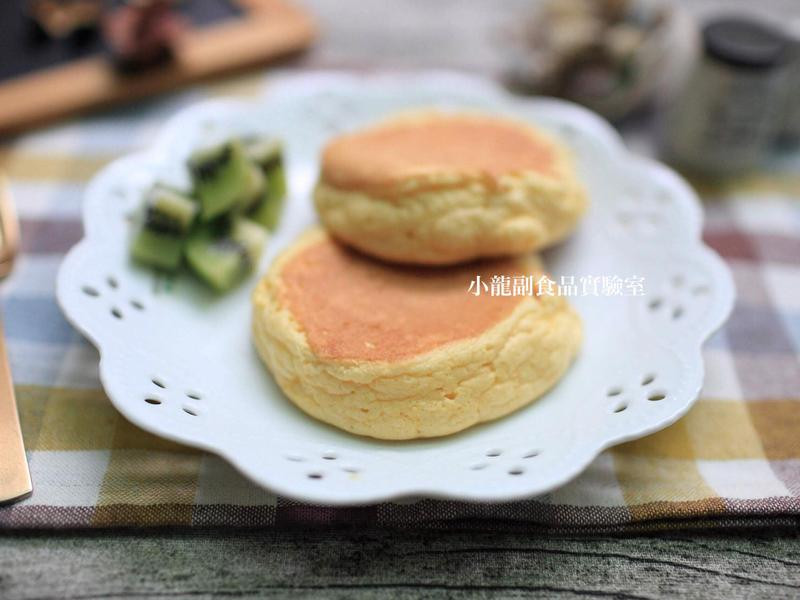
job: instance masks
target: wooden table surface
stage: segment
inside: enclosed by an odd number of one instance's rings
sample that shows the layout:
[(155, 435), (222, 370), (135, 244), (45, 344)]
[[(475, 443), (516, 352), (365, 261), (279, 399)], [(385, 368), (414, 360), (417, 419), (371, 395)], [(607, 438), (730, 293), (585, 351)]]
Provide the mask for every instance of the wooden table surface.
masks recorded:
[[(166, 531), (36, 532), (0, 533), (0, 598), (93, 598), (249, 596), (254, 597), (325, 597), (457, 598), (466, 596), (654, 598), (684, 596), (707, 598), (800, 598), (800, 527), (712, 532), (679, 532), (621, 537), (580, 537), (535, 533), (376, 531)], [(501, 34), (532, 1), (446, 0), (302, 0), (319, 18), (323, 35), (315, 49), (282, 65), (288, 68), (360, 68), (405, 69), (447, 67), (498, 77), (504, 68)], [(795, 0), (773, 0), (758, 4), (797, 18), (800, 4)], [(690, 6), (701, 13), (720, 4), (721, 0), (695, 0)], [(749, 7), (747, 0), (725, 0), (725, 7)]]
[(246, 531), (241, 533), (209, 531), (18, 535), (3, 538), (0, 547), (0, 597), (7, 599), (57, 597), (80, 599), (107, 597), (201, 598), (215, 596), (254, 597), (389, 598), (534, 597), (548, 598), (607, 597), (630, 599), (690, 596), (708, 599), (757, 598), (788, 599), (800, 596), (800, 546), (797, 532), (763, 530), (720, 534), (674, 533), (659, 536), (578, 538), (533, 534), (457, 532), (299, 531)]

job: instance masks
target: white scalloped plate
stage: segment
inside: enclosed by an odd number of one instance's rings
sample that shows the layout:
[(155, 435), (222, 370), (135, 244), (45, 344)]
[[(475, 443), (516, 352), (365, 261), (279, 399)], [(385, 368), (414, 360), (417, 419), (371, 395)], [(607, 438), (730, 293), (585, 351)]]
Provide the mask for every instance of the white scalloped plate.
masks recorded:
[[(85, 237), (66, 257), (58, 275), (57, 296), (65, 315), (99, 348), (101, 381), (115, 406), (132, 422), (152, 433), (221, 455), (252, 480), (282, 495), (325, 504), (355, 504), (408, 496), (443, 497), (483, 501), (503, 501), (545, 493), (579, 474), (604, 448), (657, 431), (681, 417), (695, 401), (703, 380), (701, 344), (728, 316), (735, 296), (730, 273), (718, 256), (701, 243), (701, 210), (695, 194), (677, 175), (660, 164), (629, 154), (611, 127), (587, 110), (555, 100), (518, 100), (484, 81), (439, 73), (420, 76), (356, 76), (336, 74), (286, 77), (254, 105), (210, 101), (184, 111), (171, 120), (151, 151), (119, 159), (101, 171), (88, 186), (84, 210)], [(185, 159), (195, 146), (238, 133), (265, 132), (285, 139), (292, 196), (282, 226), (272, 240), (261, 268), (315, 219), (308, 195), (316, 175), (318, 148), (333, 133), (367, 123), (395, 110), (429, 105), (485, 109), (525, 119), (551, 131), (571, 147), (591, 198), (591, 209), (577, 232), (562, 246), (546, 254), (548, 266), (555, 275), (609, 275), (645, 277), (645, 297), (580, 296), (572, 299), (585, 323), (585, 342), (579, 358), (560, 384), (540, 400), (510, 416), (446, 438), (407, 442), (383, 442), (350, 435), (307, 417), (286, 400), (259, 361), (251, 345), (249, 293), (256, 278), (225, 298), (215, 299), (188, 276), (167, 282), (128, 260), (129, 216), (139, 203), (144, 190), (156, 180), (186, 185)]]

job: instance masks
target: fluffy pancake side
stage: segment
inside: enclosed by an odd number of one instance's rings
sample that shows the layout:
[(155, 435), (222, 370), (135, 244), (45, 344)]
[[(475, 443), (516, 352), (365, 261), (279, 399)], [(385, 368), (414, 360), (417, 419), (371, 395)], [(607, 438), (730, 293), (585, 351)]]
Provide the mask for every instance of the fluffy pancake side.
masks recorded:
[(573, 229), (586, 207), (586, 194), (575, 176), (567, 150), (559, 143), (534, 127), (504, 119), (469, 113), (450, 114), (427, 112), (396, 118), (367, 129), (333, 139), (323, 151), (321, 175), (313, 196), (322, 222), (339, 239), (367, 253), (389, 261), (425, 264), (452, 264), (477, 258), (530, 252), (558, 242)]
[[(278, 258), (253, 293), (253, 337), (258, 353), (288, 397), (301, 409), (320, 420), (354, 433), (385, 439), (406, 439), (444, 435), (508, 414), (534, 400), (558, 381), (578, 351), (581, 337), (580, 320), (563, 298), (547, 296), (514, 298), (474, 330), (464, 329), (449, 337), (446, 333), (434, 335), (434, 343), (417, 345), (409, 352), (404, 344), (383, 354), (353, 345), (338, 348), (333, 338), (326, 340), (309, 320), (308, 313), (291, 309), (291, 295), (283, 276), (285, 269), (291, 269), (293, 259), (321, 244), (335, 244), (325, 233), (315, 230), (307, 234)], [(535, 261), (519, 259), (514, 268), (520, 273), (540, 273)], [(402, 336), (403, 326), (391, 323), (386, 335)], [(426, 324), (424, 319), (408, 326), (412, 340), (420, 334), (413, 327)], [(374, 343), (368, 336), (351, 336), (346, 339)], [(364, 312), (362, 307), (342, 318), (355, 318)], [(366, 264), (366, 269), (394, 269), (389, 266)], [(323, 319), (322, 328), (333, 328), (332, 321)], [(324, 296), (317, 295), (314, 302), (324, 302)], [(462, 294), (469, 296), (465, 280)], [(386, 313), (395, 320), (399, 313)], [(354, 256), (354, 261), (372, 261)], [(369, 319), (365, 317), (366, 329), (369, 333)]]

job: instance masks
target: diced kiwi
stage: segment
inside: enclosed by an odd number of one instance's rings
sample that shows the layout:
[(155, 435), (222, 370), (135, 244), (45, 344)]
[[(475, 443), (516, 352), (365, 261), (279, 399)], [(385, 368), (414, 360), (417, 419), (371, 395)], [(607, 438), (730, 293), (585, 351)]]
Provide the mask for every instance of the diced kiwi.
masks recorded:
[(230, 290), (255, 268), (260, 257), (267, 235), (261, 227), (245, 219), (237, 218), (230, 223), (227, 232), (221, 233), (214, 227), (202, 227), (191, 235), (186, 246), (186, 256), (187, 262), (195, 274), (217, 291), (222, 292)]
[(139, 262), (164, 270), (173, 271), (180, 266), (184, 241), (195, 219), (198, 209), (196, 203), (190, 198), (171, 188), (158, 184), (148, 192), (145, 201), (142, 227), (135, 237), (131, 249), (132, 256)]
[(242, 207), (244, 211), (252, 210), (258, 206), (262, 200), (267, 190), (267, 180), (262, 170), (256, 164), (250, 164), (249, 169), (248, 184), (247, 189), (243, 198)]
[(260, 138), (256, 137), (244, 139), (244, 144), (245, 152), (248, 159), (260, 166), (266, 173), (275, 166), (282, 165), (282, 156), (283, 150), (281, 140), (274, 138)]
[(146, 228), (142, 228), (137, 234), (131, 247), (131, 253), (134, 259), (143, 264), (167, 271), (174, 271), (180, 266), (183, 252), (184, 238), (171, 233), (165, 233)]
[(189, 161), (189, 167), (194, 180), (195, 192), (201, 204), (201, 220), (208, 221), (232, 210), (246, 201), (249, 192), (252, 193), (252, 174), (251, 167), (240, 142), (233, 140), (212, 148), (201, 150), (192, 155)]
[(186, 246), (186, 257), (189, 267), (205, 282), (218, 291), (225, 291), (233, 287), (243, 274), (243, 259), (241, 247), (232, 243), (229, 238), (216, 236), (208, 230), (202, 228), (191, 236)]
[(267, 182), (266, 189), (260, 202), (249, 212), (249, 217), (254, 221), (271, 231), (274, 231), (279, 223), (284, 208), (285, 190), (285, 186), (282, 167), (278, 166), (267, 177)]
[(272, 231), (277, 227), (282, 213), (286, 194), (286, 183), (282, 152), (282, 145), (279, 140), (272, 138), (258, 138), (245, 140), (245, 150), (248, 158), (260, 166), (266, 177), (266, 189), (261, 201), (249, 213), (250, 218)]
[(282, 200), (286, 196), (287, 188), (285, 172), (283, 164), (281, 163), (272, 166), (266, 173), (270, 197)]
[(240, 244), (246, 250), (248, 257), (250, 270), (254, 269), (258, 264), (268, 236), (264, 229), (248, 219), (242, 218), (234, 220), (231, 227), (230, 234), (231, 239)]
[(253, 160), (261, 167), (267, 179), (268, 194), (268, 198), (281, 200), (285, 197), (287, 189), (284, 165), (281, 145), (277, 142), (265, 143), (260, 145), (261, 149)]
[(193, 153), (188, 163), (194, 186), (193, 198), (160, 184), (149, 192), (145, 200), (143, 223), (133, 242), (131, 252), (135, 260), (160, 269), (174, 271), (180, 266), (184, 258), (192, 271), (210, 286), (221, 292), (231, 289), (253, 270), (258, 263), (267, 235), (264, 227), (273, 229), (277, 224), (286, 190), (280, 143), (274, 139), (234, 140)]
[(186, 234), (191, 227), (198, 211), (196, 202), (177, 191), (162, 185), (156, 185), (148, 194), (145, 203), (144, 228), (154, 232), (181, 235)]

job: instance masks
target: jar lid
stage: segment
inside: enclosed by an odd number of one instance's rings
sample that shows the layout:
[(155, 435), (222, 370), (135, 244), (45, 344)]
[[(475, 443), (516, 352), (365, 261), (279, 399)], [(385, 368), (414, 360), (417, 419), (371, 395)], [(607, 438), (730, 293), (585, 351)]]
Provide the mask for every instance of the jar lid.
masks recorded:
[(753, 69), (768, 69), (782, 64), (788, 57), (790, 43), (788, 38), (778, 29), (766, 23), (747, 17), (724, 17), (708, 23), (703, 29), (703, 42), (707, 53), (718, 60), (732, 66)]

